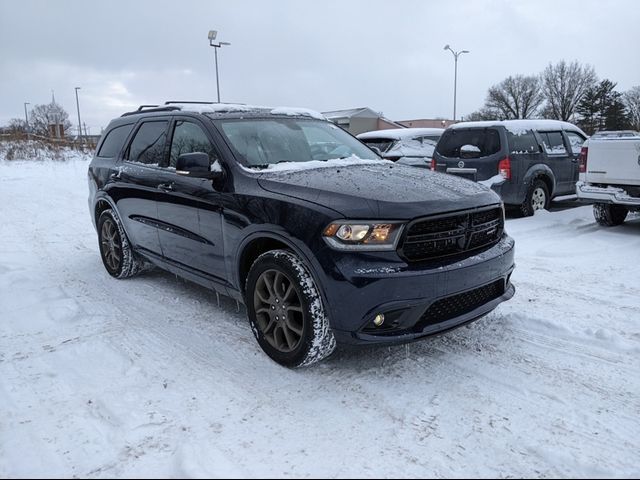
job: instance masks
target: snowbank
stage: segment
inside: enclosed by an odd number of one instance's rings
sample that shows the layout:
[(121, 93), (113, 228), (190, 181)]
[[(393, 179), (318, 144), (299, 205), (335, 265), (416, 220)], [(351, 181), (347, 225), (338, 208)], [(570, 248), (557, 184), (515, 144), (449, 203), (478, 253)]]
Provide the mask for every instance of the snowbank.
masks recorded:
[[(640, 286), (636, 269), (640, 262), (640, 219), (636, 217), (619, 228), (598, 228), (588, 206), (507, 221), (507, 229), (516, 239), (515, 297), (484, 319), (447, 334), (405, 346), (342, 350), (314, 368), (289, 372), (270, 361), (257, 346), (243, 311), (226, 298), (219, 307), (214, 293), (157, 270), (123, 282), (109, 277), (101, 264), (95, 232), (87, 210), (86, 161), (0, 163), (0, 221), (3, 226), (0, 261), (0, 477), (458, 477), (637, 477), (640, 428)], [(381, 264), (374, 271), (385, 271), (393, 266)]]

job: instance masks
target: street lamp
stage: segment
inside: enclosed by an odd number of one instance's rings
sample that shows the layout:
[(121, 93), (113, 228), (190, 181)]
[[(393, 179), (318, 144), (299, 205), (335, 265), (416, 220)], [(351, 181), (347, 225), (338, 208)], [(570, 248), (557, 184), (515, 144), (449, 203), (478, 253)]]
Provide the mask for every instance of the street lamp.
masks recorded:
[(80, 111), (79, 107), (78, 90), (82, 88), (80, 87), (75, 87), (76, 102), (77, 106), (78, 124), (78, 139), (82, 145), (82, 131), (81, 126)]
[(450, 45), (446, 45), (443, 50), (449, 50), (454, 55), (455, 63), (454, 89), (454, 103), (453, 122), (457, 121), (456, 120), (456, 111), (457, 89), (457, 65), (459, 56), (465, 53), (470, 53), (469, 51), (465, 50), (460, 51), (456, 52), (452, 49), (451, 49)]
[(31, 105), (30, 104), (29, 102), (24, 102), (25, 122), (25, 130), (27, 138), (28, 141), (29, 139), (29, 123), (27, 109), (27, 105)]
[(219, 81), (218, 64), (218, 60), (217, 51), (221, 46), (226, 45), (230, 45), (230, 42), (215, 42), (217, 35), (217, 31), (211, 29), (208, 34), (208, 38), (210, 42), (210, 46), (214, 47), (215, 57), (216, 78), (217, 94), (217, 102), (220, 103), (220, 94)]

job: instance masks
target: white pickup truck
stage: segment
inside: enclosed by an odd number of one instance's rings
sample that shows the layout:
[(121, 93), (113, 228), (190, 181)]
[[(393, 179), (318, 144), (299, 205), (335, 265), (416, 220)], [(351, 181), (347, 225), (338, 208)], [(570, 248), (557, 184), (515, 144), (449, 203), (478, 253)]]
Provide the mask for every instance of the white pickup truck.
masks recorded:
[(575, 188), (579, 200), (594, 202), (594, 216), (599, 224), (609, 226), (619, 225), (623, 223), (630, 211), (640, 211), (640, 133), (631, 131), (622, 131), (618, 132), (601, 132), (594, 135), (585, 142), (579, 158), (580, 166), (580, 179)]

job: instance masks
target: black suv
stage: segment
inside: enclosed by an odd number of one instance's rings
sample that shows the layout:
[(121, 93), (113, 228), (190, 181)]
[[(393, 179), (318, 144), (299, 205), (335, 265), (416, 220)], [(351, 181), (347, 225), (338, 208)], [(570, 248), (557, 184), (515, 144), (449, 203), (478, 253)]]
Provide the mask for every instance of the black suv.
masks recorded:
[(432, 169), (464, 177), (476, 181), (481, 181), (496, 191), (507, 205), (517, 206), (525, 217), (533, 215), (536, 210), (548, 208), (551, 200), (555, 196), (575, 194), (579, 173), (579, 159), (582, 145), (587, 137), (579, 128), (570, 123), (551, 120), (511, 120), (507, 121), (465, 122), (448, 127), (437, 144), (432, 161)]
[(504, 209), (497, 195), (484, 186), (431, 171), (402, 166), (380, 159), (373, 151), (346, 132), (312, 112), (302, 109), (252, 107), (241, 105), (167, 102), (164, 106), (143, 107), (110, 122), (89, 168), (89, 209), (97, 230), (103, 265), (112, 276), (123, 279), (139, 272), (144, 263), (154, 264), (245, 303), (256, 340), (271, 358), (288, 367), (308, 365), (328, 356), (339, 342), (354, 344), (404, 342), (456, 327), (485, 315), (515, 293), (509, 279), (514, 266), (514, 241), (504, 233)]

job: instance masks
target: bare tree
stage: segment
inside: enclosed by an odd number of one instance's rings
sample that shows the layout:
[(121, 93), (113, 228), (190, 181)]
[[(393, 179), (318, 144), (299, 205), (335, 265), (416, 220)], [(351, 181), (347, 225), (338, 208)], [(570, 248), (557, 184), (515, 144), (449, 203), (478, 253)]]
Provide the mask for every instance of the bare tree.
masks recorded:
[(17, 118), (12, 118), (7, 125), (6, 129), (7, 133), (15, 135), (18, 134), (26, 134), (26, 125), (25, 120)]
[(624, 102), (627, 108), (629, 114), (629, 118), (632, 128), (637, 131), (640, 131), (640, 86), (635, 86), (631, 88), (631, 89), (624, 93)]
[(498, 112), (501, 119), (526, 119), (534, 117), (544, 100), (544, 96), (540, 88), (540, 81), (539, 77), (533, 76), (515, 75), (517, 76), (510, 76), (498, 84), (491, 87), (488, 92), (484, 108)]
[(502, 119), (499, 112), (495, 110), (488, 108), (485, 106), (480, 109), (469, 114), (464, 117), (464, 121), (481, 121), (500, 120)]
[(62, 124), (65, 134), (70, 130), (72, 125), (69, 119), (69, 116), (62, 106), (53, 101), (51, 103), (42, 105), (37, 105), (30, 111), (29, 120), (30, 131), (38, 135), (45, 136), (49, 136), (49, 125), (54, 124)]
[(597, 80), (595, 70), (591, 66), (583, 65), (576, 61), (569, 63), (563, 60), (555, 65), (549, 64), (542, 74), (541, 78), (544, 95), (547, 102), (545, 110), (550, 113), (555, 119), (567, 121), (571, 120), (574, 115), (577, 106), (588, 89), (594, 86)]

